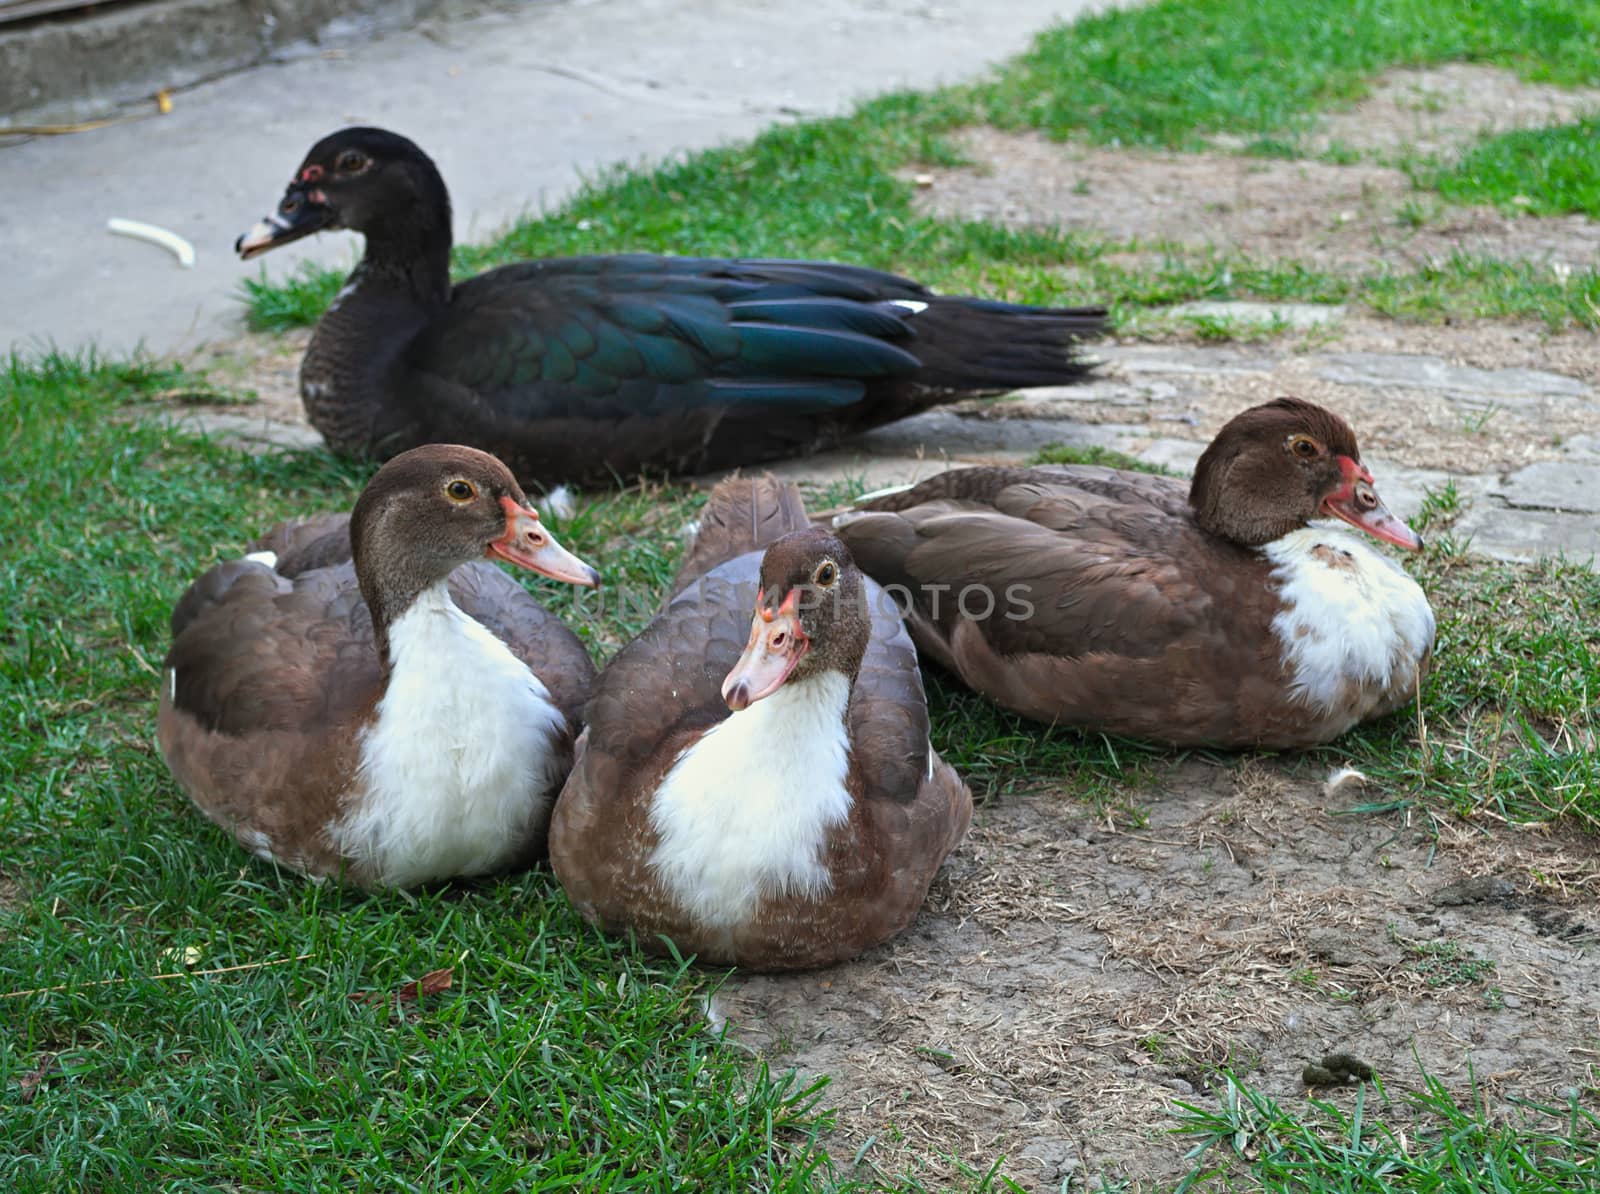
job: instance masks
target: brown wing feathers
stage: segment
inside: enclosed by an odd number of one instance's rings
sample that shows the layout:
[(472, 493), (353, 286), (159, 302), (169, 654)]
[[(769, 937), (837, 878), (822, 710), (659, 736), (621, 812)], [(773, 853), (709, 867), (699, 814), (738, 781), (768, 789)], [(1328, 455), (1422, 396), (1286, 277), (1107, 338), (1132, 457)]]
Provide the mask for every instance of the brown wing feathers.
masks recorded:
[(797, 485), (778, 481), (770, 475), (748, 478), (736, 474), (716, 484), (702, 511), (694, 539), (670, 588), (672, 597), (682, 592), (692, 581), (720, 565), (743, 554), (764, 548), (792, 531), (803, 529), (808, 525), (804, 504)]

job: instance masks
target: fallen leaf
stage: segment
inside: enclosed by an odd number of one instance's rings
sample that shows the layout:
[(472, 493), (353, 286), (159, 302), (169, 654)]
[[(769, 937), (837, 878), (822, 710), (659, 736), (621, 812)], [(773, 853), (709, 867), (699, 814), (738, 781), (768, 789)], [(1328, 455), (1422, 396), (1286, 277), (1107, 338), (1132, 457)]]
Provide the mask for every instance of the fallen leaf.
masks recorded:
[(47, 1076), (57, 1066), (57, 1055), (53, 1053), (45, 1053), (35, 1069), (21, 1077), (19, 1084), (19, 1102), (30, 1103)]
[(371, 1004), (383, 1003), (393, 999), (398, 1002), (415, 1002), (426, 996), (434, 995), (451, 988), (453, 984), (453, 971), (450, 967), (429, 972), (418, 979), (404, 984), (392, 992), (376, 992), (354, 993), (349, 997), (356, 1002)]

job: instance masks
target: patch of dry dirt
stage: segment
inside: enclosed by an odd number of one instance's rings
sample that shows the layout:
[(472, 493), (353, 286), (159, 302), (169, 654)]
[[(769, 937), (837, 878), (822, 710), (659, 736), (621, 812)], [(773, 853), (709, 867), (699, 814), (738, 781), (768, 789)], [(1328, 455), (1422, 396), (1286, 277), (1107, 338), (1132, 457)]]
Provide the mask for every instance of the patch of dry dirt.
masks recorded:
[(1450, 63), (1438, 67), (1394, 69), (1377, 79), (1369, 95), (1351, 109), (1322, 116), (1310, 142), (1310, 152), (1318, 155), (1335, 144), (1387, 156), (1402, 150), (1409, 154), (1449, 157), (1469, 145), (1481, 135), (1571, 122), (1600, 110), (1600, 89), (1560, 87), (1523, 81), (1510, 71), (1478, 64)]
[(299, 366), (311, 336), (311, 329), (297, 329), (277, 335), (247, 334), (209, 344), (191, 359), (192, 366), (207, 371), (217, 383), (232, 389), (253, 392), (257, 400), (248, 407), (252, 414), (277, 422), (294, 425), (306, 425), (306, 419), (298, 387)]
[(1339, 350), (1437, 355), (1448, 362), (1485, 370), (1521, 369), (1551, 371), (1600, 389), (1600, 354), (1594, 332), (1576, 329), (1553, 334), (1544, 324), (1512, 321), (1426, 325), (1404, 324), (1373, 316), (1346, 318), (1336, 327), (1334, 336)]
[(1109, 828), (1058, 794), (1010, 798), (980, 809), (971, 834), (942, 873), (919, 920), (901, 938), (855, 963), (820, 974), (740, 979), (721, 992), (714, 1008), (734, 1025), (730, 1033), (780, 1066), (834, 1077), (827, 1100), (840, 1114), (829, 1148), (846, 1164), (872, 1139), (863, 1162), (891, 1172), (911, 1165), (931, 1182), (956, 1176), (955, 1159), (982, 1169), (1004, 1152), (1004, 1173), (1026, 1190), (1057, 1190), (1070, 1175), (1167, 1180), (1182, 1172), (1186, 1141), (1170, 1136), (1174, 1099), (1202, 1099), (1223, 1064), (1289, 1106), (1303, 1098), (1302, 1067), (1333, 1050), (1350, 1052), (1374, 1065), (1395, 1095), (1421, 1085), (1417, 1062), (1465, 1098), (1470, 1067), (1493, 1105), (1513, 1095), (1549, 1101), (1591, 1084), (1600, 1049), (1599, 862), (1591, 845), (1541, 833), (1443, 823), (1438, 832), (1406, 813), (1339, 817), (1334, 810), (1383, 796), (1370, 791), (1323, 795), (1318, 779), (1248, 759), (1228, 766), (1187, 763), (1133, 798), (1149, 810), (1145, 829)]
[[(1452, 207), (1415, 190), (1402, 171), (1376, 165), (1254, 158), (1225, 153), (1178, 153), (1100, 148), (1051, 141), (1041, 135), (977, 128), (964, 131), (957, 140), (975, 166), (918, 171), (917, 209), (944, 218), (980, 218), (1012, 225), (1046, 224), (1154, 246), (1166, 241), (1243, 254), (1256, 259), (1291, 258), (1333, 270), (1362, 270), (1384, 265), (1409, 269), (1460, 252), (1548, 262), (1565, 267), (1588, 264), (1600, 253), (1600, 226), (1584, 217), (1507, 217), (1488, 207)], [(1428, 215), (1419, 225), (1401, 217), (1410, 204)]]

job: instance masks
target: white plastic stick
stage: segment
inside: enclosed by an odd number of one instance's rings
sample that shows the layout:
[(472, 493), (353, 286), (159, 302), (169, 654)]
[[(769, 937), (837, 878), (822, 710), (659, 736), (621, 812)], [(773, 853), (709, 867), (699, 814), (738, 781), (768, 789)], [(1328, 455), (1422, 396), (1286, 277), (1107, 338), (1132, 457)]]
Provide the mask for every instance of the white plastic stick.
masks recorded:
[(190, 242), (172, 231), (143, 222), (120, 218), (111, 218), (106, 225), (109, 232), (141, 240), (161, 246), (175, 255), (181, 267), (192, 268), (195, 263), (195, 251)]

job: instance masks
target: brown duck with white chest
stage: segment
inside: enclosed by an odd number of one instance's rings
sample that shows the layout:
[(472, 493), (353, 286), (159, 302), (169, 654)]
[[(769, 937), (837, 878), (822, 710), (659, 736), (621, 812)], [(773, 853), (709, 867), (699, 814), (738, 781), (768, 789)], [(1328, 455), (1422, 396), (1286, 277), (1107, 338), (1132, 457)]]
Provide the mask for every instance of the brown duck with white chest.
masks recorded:
[(1375, 539), (1416, 550), (1421, 540), (1382, 505), (1348, 423), (1315, 404), (1286, 398), (1244, 411), (1222, 429), (1200, 460), (1192, 483), (1099, 467), (979, 468), (950, 471), (902, 492), (875, 497), (833, 520), (835, 530), (870, 576), (904, 595), (917, 644), (977, 690), (1030, 718), (1178, 744), (1289, 748), (1325, 743), (1362, 721), (1394, 711), (1413, 699), (1433, 648), (1435, 621), (1422, 589), (1364, 537), (1320, 520), (1337, 519)]
[(174, 641), (164, 668), (159, 725), (160, 748), (179, 783), (198, 807), (259, 857), (317, 878), (342, 873), (365, 886), (404, 886), (501, 870), (542, 857), (551, 803), (570, 766), (573, 735), (595, 671), (580, 641), (485, 555), (570, 583), (593, 585), (597, 574), (556, 542), (502, 463), (474, 449), (434, 444), (396, 457), (365, 488), (352, 513), (281, 525), (264, 536), (244, 559), (217, 565), (193, 584), (173, 612)]
[(597, 679), (575, 768), (556, 807), (551, 829), (551, 865), (584, 917), (611, 931), (632, 931), (647, 948), (662, 949), (661, 936), (705, 962), (768, 969), (814, 968), (852, 957), (903, 929), (919, 909), (935, 871), (964, 833), (971, 816), (971, 794), (928, 743), (928, 715), (914, 648), (890, 602), (857, 568), (840, 542), (824, 530), (809, 528), (794, 488), (736, 479), (716, 487), (670, 605)]

